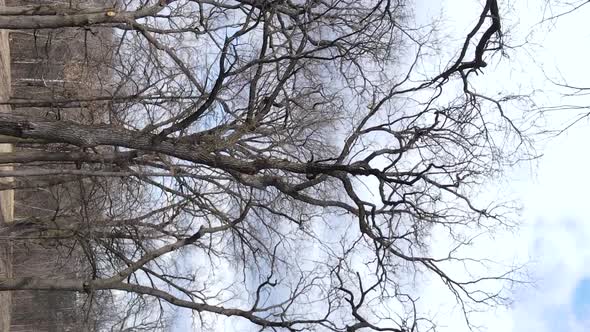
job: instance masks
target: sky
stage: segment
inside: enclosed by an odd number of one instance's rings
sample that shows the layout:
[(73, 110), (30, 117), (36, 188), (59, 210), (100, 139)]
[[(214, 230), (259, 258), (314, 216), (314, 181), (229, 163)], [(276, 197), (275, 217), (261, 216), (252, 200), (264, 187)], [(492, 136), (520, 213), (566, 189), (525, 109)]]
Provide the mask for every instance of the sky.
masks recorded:
[[(529, 280), (533, 283), (516, 287), (513, 291), (513, 304), (507, 308), (492, 309), (477, 316), (479, 324), (489, 331), (512, 331), (567, 332), (590, 331), (590, 204), (588, 190), (590, 183), (589, 163), (590, 121), (584, 120), (559, 136), (540, 141), (537, 147), (541, 158), (509, 171), (501, 186), (522, 203), (521, 227), (518, 231), (495, 234), (493, 238), (481, 241), (469, 250), (498, 261), (526, 262)], [(507, 50), (509, 58), (503, 58), (498, 66), (485, 68), (485, 81), (477, 83), (490, 90), (501, 89), (524, 91), (532, 87), (547, 92), (539, 96), (545, 104), (558, 105), (571, 102), (577, 105), (590, 105), (590, 98), (583, 97), (567, 100), (560, 97), (555, 87), (547, 79), (582, 86), (589, 86), (590, 66), (586, 66), (590, 33), (586, 28), (590, 11), (587, 6), (550, 24), (534, 25), (550, 14), (543, 1), (500, 1), (509, 45), (519, 45), (526, 39), (530, 44)], [(421, 0), (416, 9), (417, 19), (427, 19), (437, 15), (442, 15), (445, 28), (440, 35), (462, 36), (472, 27), (483, 2), (475, 0), (449, 0), (438, 2)], [(438, 318), (443, 331), (469, 331), (455, 313), (442, 311)], [(579, 114), (573, 110), (561, 110), (547, 114), (546, 124), (554, 128), (563, 127)], [(440, 299), (441, 292), (435, 284), (422, 291), (426, 299)], [(444, 307), (444, 301), (431, 300), (433, 308)], [(552, 7), (556, 14), (564, 8)]]
[[(475, 317), (483, 331), (509, 331), (567, 332), (590, 331), (590, 194), (590, 173), (587, 166), (590, 162), (590, 121), (584, 120), (557, 137), (538, 142), (537, 151), (542, 157), (508, 171), (500, 184), (490, 184), (490, 192), (497, 193), (498, 187), (502, 187), (502, 192), (520, 201), (523, 208), (520, 215), (521, 227), (518, 231), (498, 232), (492, 237), (480, 240), (469, 250), (482, 257), (486, 257), (502, 262), (526, 263), (527, 278), (531, 283), (512, 288), (514, 302), (508, 307), (491, 308)], [(578, 105), (590, 105), (590, 98), (581, 97), (574, 100), (564, 100), (556, 93), (558, 89), (547, 80), (562, 81), (565, 77), (570, 84), (590, 86), (590, 66), (585, 65), (590, 51), (590, 30), (586, 29), (590, 10), (590, 5), (550, 24), (535, 25), (550, 13), (543, 1), (511, 0), (500, 2), (506, 38), (512, 48), (507, 51), (508, 56), (489, 66), (478, 80), (478, 87), (493, 90), (499, 88), (515, 92), (536, 88), (545, 93), (537, 96), (543, 103), (556, 105), (572, 102)], [(455, 50), (478, 17), (483, 0), (416, 0), (416, 20), (427, 22), (434, 17), (442, 17), (440, 36), (455, 36), (445, 42), (450, 52)], [(421, 291), (422, 303), (433, 308), (441, 331), (469, 331), (453, 306), (447, 294), (436, 283), (426, 283)], [(577, 115), (576, 111), (562, 110), (546, 114), (546, 124), (554, 128), (563, 127)], [(190, 331), (190, 322), (186, 318), (177, 320), (174, 331)], [(554, 7), (556, 13), (563, 9)], [(526, 39), (528, 44), (520, 46)]]

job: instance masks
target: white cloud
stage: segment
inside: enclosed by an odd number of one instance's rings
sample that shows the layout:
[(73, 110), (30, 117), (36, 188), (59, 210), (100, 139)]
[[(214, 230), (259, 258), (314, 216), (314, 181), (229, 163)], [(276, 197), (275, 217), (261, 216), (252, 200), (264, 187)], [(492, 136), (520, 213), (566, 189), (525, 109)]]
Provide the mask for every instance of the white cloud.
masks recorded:
[[(501, 262), (520, 261), (530, 258), (529, 270), (533, 279), (537, 282), (535, 287), (521, 287), (514, 292), (515, 303), (511, 308), (485, 312), (473, 318), (488, 331), (530, 331), (573, 332), (590, 330), (590, 321), (576, 318), (572, 299), (577, 284), (584, 278), (590, 276), (590, 204), (588, 192), (590, 185), (590, 151), (588, 147), (590, 133), (581, 126), (571, 129), (563, 135), (553, 140), (541, 152), (546, 155), (536, 163), (527, 165), (509, 174), (511, 189), (524, 203), (523, 228), (516, 234), (498, 232), (493, 239), (484, 239), (468, 250), (472, 256), (487, 257)], [(510, 50), (511, 59), (502, 59), (501, 65), (492, 72), (486, 72), (478, 86), (489, 80), (488, 89), (498, 89), (498, 82), (508, 89), (520, 89), (524, 92), (527, 86), (535, 86), (548, 90), (555, 88), (538, 82), (546, 81), (545, 75), (554, 78), (562, 75), (569, 78), (569, 82), (590, 85), (587, 78), (589, 67), (585, 65), (588, 52), (586, 44), (580, 38), (588, 38), (578, 28), (587, 24), (587, 10), (558, 21), (549, 33), (545, 30), (536, 35), (543, 45), (528, 47), (533, 53), (522, 52), (518, 49)], [(467, 331), (459, 313), (452, 308), (453, 301), (439, 283), (430, 282), (424, 284), (422, 300), (440, 315), (441, 331)], [(504, 3), (504, 9), (511, 8), (506, 14), (506, 26), (512, 27), (509, 37), (516, 43), (529, 33), (531, 24), (540, 20), (543, 8), (538, 2), (518, 1), (510, 4)], [(465, 6), (465, 1), (449, 0), (440, 4), (447, 16), (452, 15), (453, 19), (448, 21), (456, 26), (453, 35), (470, 25), (475, 1), (470, 2)], [(564, 111), (548, 116), (547, 124), (556, 128), (575, 116), (573, 112)], [(556, 104), (565, 103), (552, 92), (543, 97), (546, 102)], [(418, 5), (431, 6), (432, 2), (418, 1)], [(430, 9), (430, 14), (438, 11)]]

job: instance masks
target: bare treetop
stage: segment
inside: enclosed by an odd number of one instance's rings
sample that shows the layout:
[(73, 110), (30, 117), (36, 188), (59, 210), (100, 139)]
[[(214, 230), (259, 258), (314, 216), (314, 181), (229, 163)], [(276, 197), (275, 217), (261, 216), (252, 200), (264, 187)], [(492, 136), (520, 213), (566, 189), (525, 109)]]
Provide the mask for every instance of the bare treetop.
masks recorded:
[[(453, 276), (452, 264), (459, 262), (478, 271), (487, 261), (456, 254), (472, 241), (468, 234), (515, 225), (509, 205), (502, 201), (482, 204), (474, 195), (484, 182), (527, 155), (528, 139), (519, 122), (511, 117), (513, 96), (496, 99), (479, 93), (469, 80), (474, 75), (485, 75), (487, 63), (502, 52), (503, 41), (500, 11), (496, 0), (486, 0), (480, 13), (472, 13), (476, 23), (453, 58), (438, 61), (449, 64), (434, 73), (421, 64), (433, 54), (433, 26), (415, 27), (410, 4), (403, 1), (257, 1), (198, 1), (122, 2), (111, 8), (48, 6), (7, 7), (0, 10), (1, 29), (54, 29), (84, 27), (86, 37), (83, 66), (101, 68), (100, 75), (77, 74), (77, 82), (91, 82), (94, 88), (82, 89), (71, 81), (70, 91), (36, 99), (14, 97), (6, 103), (23, 112), (0, 113), (0, 135), (31, 148), (0, 156), (0, 163), (23, 165), (0, 175), (20, 179), (13, 186), (53, 187), (81, 183), (79, 202), (60, 206), (50, 218), (26, 218), (3, 231), (15, 237), (39, 233), (74, 239), (85, 255), (85, 272), (78, 278), (17, 278), (0, 280), (0, 290), (30, 289), (81, 292), (91, 296), (124, 290), (130, 303), (118, 319), (141, 317), (142, 324), (162, 318), (156, 314), (139, 315), (136, 306), (169, 313), (170, 305), (193, 309), (195, 323), (207, 329), (220, 317), (236, 317), (261, 329), (357, 331), (429, 331), (437, 326), (420, 302), (412, 277), (422, 275), (439, 279), (464, 312), (467, 326), (476, 326), (469, 320), (471, 312), (507, 302), (506, 283), (517, 281), (513, 268), (500, 275)], [(429, 249), (433, 231), (446, 232), (455, 247), (440, 257)], [(93, 116), (78, 117), (73, 110), (81, 110)], [(47, 110), (45, 117), (33, 111)]]

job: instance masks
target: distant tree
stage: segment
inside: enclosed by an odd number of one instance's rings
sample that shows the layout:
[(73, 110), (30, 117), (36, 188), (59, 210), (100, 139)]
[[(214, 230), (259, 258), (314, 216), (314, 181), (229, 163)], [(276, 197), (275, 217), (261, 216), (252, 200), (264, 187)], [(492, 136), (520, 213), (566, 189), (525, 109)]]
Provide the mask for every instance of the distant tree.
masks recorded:
[[(91, 32), (116, 29), (106, 62), (113, 84), (96, 91), (31, 100), (16, 97), (4, 103), (25, 111), (0, 114), (0, 135), (7, 141), (30, 148), (0, 155), (0, 163), (19, 166), (0, 175), (17, 179), (3, 188), (48, 188), (83, 183), (67, 202), (78, 202), (57, 208), (52, 215), (25, 218), (2, 230), (8, 236), (49, 236), (75, 239), (75, 246), (84, 252), (86, 273), (58, 278), (36, 277), (0, 279), (0, 290), (70, 291), (129, 303), (128, 310), (110, 314), (121, 329), (137, 325), (160, 329), (158, 311), (169, 312), (171, 306), (192, 309), (197, 324), (209, 329), (219, 317), (234, 317), (263, 329), (357, 331), (428, 331), (437, 324), (425, 311), (411, 282), (415, 275), (439, 278), (464, 312), (468, 326), (471, 312), (507, 302), (506, 283), (518, 281), (514, 269), (500, 275), (478, 274), (487, 260), (457, 254), (473, 240), (466, 235), (515, 225), (508, 206), (502, 202), (480, 205), (474, 194), (486, 179), (498, 174), (507, 165), (523, 159), (528, 143), (526, 135), (504, 110), (515, 97), (496, 99), (477, 92), (469, 83), (503, 47), (501, 20), (496, 0), (486, 0), (474, 27), (453, 59), (434, 57), (433, 26), (413, 28), (410, 6), (404, 0), (318, 1), (208, 1), (132, 2), (122, 8), (75, 8), (54, 6), (8, 7), (0, 9), (0, 28), (15, 29), (83, 27)], [(430, 251), (433, 233), (446, 234), (453, 248), (443, 255)], [(64, 110), (90, 106), (97, 110), (92, 120), (68, 117)], [(38, 108), (60, 110), (60, 116), (34, 116), (25, 112)], [(453, 274), (453, 263), (460, 262), (471, 274), (466, 277)], [(449, 63), (441, 69), (429, 70), (422, 62)]]

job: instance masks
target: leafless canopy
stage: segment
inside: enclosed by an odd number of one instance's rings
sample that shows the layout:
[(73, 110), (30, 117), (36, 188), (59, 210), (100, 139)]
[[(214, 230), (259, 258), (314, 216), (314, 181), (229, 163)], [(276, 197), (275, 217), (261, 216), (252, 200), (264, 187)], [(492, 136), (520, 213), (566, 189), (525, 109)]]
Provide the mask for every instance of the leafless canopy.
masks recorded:
[[(50, 217), (23, 218), (3, 232), (16, 239), (38, 235), (70, 239), (85, 255), (84, 272), (70, 278), (17, 278), (0, 280), (0, 290), (30, 289), (102, 294), (130, 301), (121, 328), (140, 321), (148, 328), (173, 306), (192, 309), (195, 324), (207, 329), (229, 317), (233, 323), (273, 330), (394, 331), (427, 331), (436, 327), (425, 304), (419, 301), (420, 287), (414, 276), (434, 277), (458, 303), (471, 327), (470, 312), (507, 301), (504, 282), (514, 281), (514, 274), (479, 275), (486, 261), (463, 257), (462, 247), (470, 243), (469, 234), (514, 224), (505, 204), (483, 204), (474, 196), (481, 184), (521, 157), (527, 138), (504, 110), (511, 98), (496, 100), (476, 92), (469, 79), (485, 73), (487, 62), (497, 60), (502, 48), (502, 26), (497, 0), (486, 0), (473, 28), (453, 59), (445, 59), (435, 52), (434, 25), (415, 27), (410, 4), (403, 0), (190, 0), (147, 2), (141, 0), (103, 8), (44, 6), (1, 8), (0, 27), (8, 29), (48, 29), (84, 27), (91, 35), (111, 31), (108, 53), (97, 64), (105, 68), (99, 88), (30, 100), (16, 96), (7, 102), (17, 111), (0, 114), (0, 132), (5, 140), (28, 148), (0, 156), (0, 163), (20, 166), (0, 174), (17, 180), (4, 188), (77, 186), (76, 197), (58, 205)], [(434, 237), (449, 239), (452, 244), (447, 253), (432, 253), (431, 242)], [(465, 276), (452, 274), (456, 262), (476, 270)], [(73, 110), (81, 110), (93, 116), (75, 116)], [(152, 309), (140, 315), (134, 305)], [(86, 44), (90, 54), (97, 45)]]

